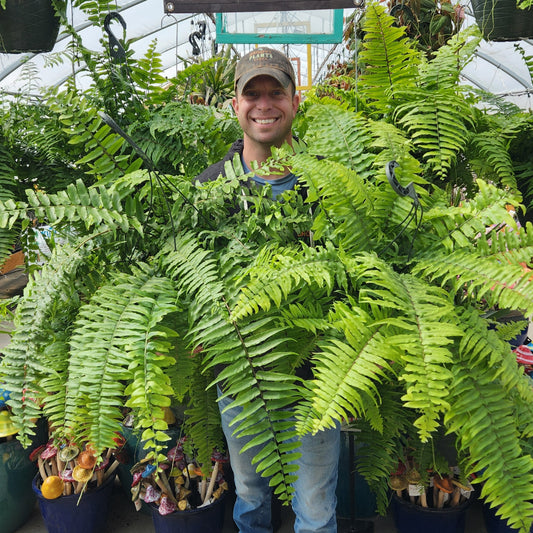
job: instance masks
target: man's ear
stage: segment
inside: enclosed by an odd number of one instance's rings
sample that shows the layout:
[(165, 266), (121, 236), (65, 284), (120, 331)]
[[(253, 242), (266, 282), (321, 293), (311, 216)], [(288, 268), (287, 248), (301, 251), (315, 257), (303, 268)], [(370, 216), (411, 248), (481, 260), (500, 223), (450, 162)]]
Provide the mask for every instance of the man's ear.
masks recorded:
[(236, 114), (238, 113), (238, 109), (239, 105), (237, 97), (233, 97), (232, 102), (232, 106)]
[(300, 103), (300, 95), (297, 91), (294, 95), (293, 100), (293, 113), (295, 117)]

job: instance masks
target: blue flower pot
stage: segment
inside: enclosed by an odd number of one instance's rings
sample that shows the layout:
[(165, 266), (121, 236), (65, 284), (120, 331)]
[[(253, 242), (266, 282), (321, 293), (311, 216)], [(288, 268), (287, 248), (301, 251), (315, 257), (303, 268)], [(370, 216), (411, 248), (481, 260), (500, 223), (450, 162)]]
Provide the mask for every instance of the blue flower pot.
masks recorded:
[(471, 500), (468, 499), (456, 507), (450, 507), (441, 509), (431, 508), (425, 508), (400, 498), (395, 493), (392, 497), (392, 507), (394, 520), (398, 533), (428, 532), (435, 533), (464, 533), (467, 510), (471, 504)]
[(176, 511), (168, 515), (161, 515), (158, 510), (157, 506), (153, 504), (149, 504), (152, 515), (155, 533), (221, 533), (224, 525), (225, 503), (225, 497), (226, 493), (224, 493), (221, 498), (208, 506), (192, 510), (180, 511)]
[(40, 475), (38, 474), (33, 478), (32, 487), (37, 497), (43, 519), (49, 533), (100, 533), (106, 529), (105, 525), (115, 477), (113, 473), (101, 486), (82, 494), (81, 500), (79, 494), (74, 494), (53, 499), (44, 498), (40, 489)]

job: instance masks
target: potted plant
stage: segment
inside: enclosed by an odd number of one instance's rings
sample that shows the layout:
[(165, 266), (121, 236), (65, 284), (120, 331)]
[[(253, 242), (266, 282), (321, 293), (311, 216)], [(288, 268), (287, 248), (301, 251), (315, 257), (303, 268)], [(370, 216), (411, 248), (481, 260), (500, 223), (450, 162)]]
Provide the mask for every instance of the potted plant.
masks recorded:
[(188, 445), (186, 437), (177, 441), (175, 446), (166, 452), (166, 460), (156, 465), (153, 460), (141, 461), (132, 467), (133, 480), (131, 489), (132, 498), (138, 510), (143, 502), (148, 505), (153, 519), (154, 527), (157, 533), (176, 531), (201, 532), (206, 531), (221, 532), (224, 521), (224, 509), (226, 492), (229, 487), (224, 474), (224, 464), (228, 462), (227, 456), (216, 451), (212, 454), (210, 465), (206, 468), (195, 461), (194, 452)]
[[(518, 326), (493, 328), (487, 313), (496, 308), (521, 310), (528, 319), (533, 313), (529, 266), (533, 252), (531, 224), (519, 228), (505, 206), (521, 204), (505, 143), (517, 130), (477, 109), (458, 85), (459, 67), (471, 57), (480, 36), (457, 35), (430, 60), (421, 57), (381, 7), (370, 3), (365, 14), (364, 66), (357, 93), (326, 89), (357, 108), (330, 98), (308, 97), (297, 126), (304, 141), (294, 153), (282, 148), (273, 155), (282, 167), (290, 165), (308, 191), (307, 202), (298, 192), (287, 193), (282, 203), (272, 202), (267, 191), (250, 190), (238, 161), (227, 167), (227, 179), (201, 186), (194, 183), (194, 173), (159, 174), (152, 169), (125, 169), (107, 180), (111, 146), (132, 153), (82, 98), (63, 115), (75, 132), (74, 142), (99, 139), (80, 160), (102, 179), (90, 187), (78, 181), (57, 194), (29, 190), (26, 200), (0, 202), (0, 225), (7, 227), (26, 217), (29, 208), (37, 219), (71, 230), (68, 242), (55, 250), (38, 275), (31, 278), (16, 309), (14, 333), (1, 370), (12, 389), (31, 392), (10, 400), (23, 443), (32, 429), (32, 418), (43, 411), (53, 424), (103, 453), (120, 427), (123, 406), (132, 410), (150, 459), (158, 467), (168, 459), (161, 451), (168, 440), (163, 410), (175, 400), (188, 403), (186, 429), (200, 464), (209, 465), (213, 448), (220, 448), (215, 384), (224, 380), (227, 393), (243, 406), (247, 418), (235, 421), (236, 430), (256, 434), (258, 468), (270, 476), (282, 499), (290, 500), (291, 460), (297, 452), (285, 442), (297, 433), (316, 432), (340, 419), (357, 418), (362, 449), (359, 466), (376, 492), (381, 511), (388, 500), (388, 478), (408, 436), (429, 443), (440, 427), (456, 436), (464, 476), (479, 471), (485, 498), (501, 506), (503, 516), (525, 532), (532, 494), (532, 458), (520, 445), (531, 433), (531, 388), (506, 343)], [(313, 379), (300, 383), (293, 370), (307, 360), (314, 366)], [(491, 225), (507, 222), (513, 231), (485, 232)], [(226, 367), (216, 381), (211, 370), (220, 363)], [(286, 430), (293, 412), (298, 420), (294, 430)], [(189, 124), (174, 121), (174, 132)], [(313, 242), (302, 238), (313, 231)]]
[(67, 439), (61, 445), (53, 432), (51, 438), (47, 444), (35, 449), (30, 456), (39, 464), (39, 471), (32, 480), (32, 487), (37, 497), (44, 522), (49, 533), (66, 533), (74, 530), (85, 533), (96, 533), (105, 527), (116, 469), (120, 463), (119, 454), (125, 442), (117, 433), (115, 446), (100, 454), (87, 442), (82, 449), (79, 444)]
[(6, 402), (9, 398), (10, 393), (0, 386), (0, 476), (1, 498), (4, 503), (0, 512), (0, 518), (3, 530), (7, 533), (14, 533), (30, 518), (35, 502), (35, 496), (31, 488), (31, 481), (37, 470), (36, 466), (31, 459), (32, 452), (45, 437), (42, 423), (39, 429), (38, 436), (27, 450), (15, 438), (17, 430), (11, 420), (11, 414)]
[(477, 24), (481, 30), (486, 40), (493, 41), (514, 41), (533, 37), (533, 10), (529, 7), (524, 6), (519, 8), (516, 0), (472, 0), (471, 5)]
[(51, 51), (55, 45), (61, 22), (61, 16), (65, 16), (66, 4), (63, 0), (3, 0), (0, 4), (0, 53), (35, 53)]
[(470, 479), (461, 474), (461, 470), (457, 465), (459, 461), (453, 445), (441, 428), (430, 442), (422, 443), (416, 438), (406, 438), (406, 444), (402, 455), (398, 460), (396, 469), (390, 474), (388, 483), (391, 490), (392, 511), (396, 527), (399, 533), (415, 530), (430, 530), (440, 533), (460, 533), (464, 531), (467, 511), (471, 503), (477, 496)]

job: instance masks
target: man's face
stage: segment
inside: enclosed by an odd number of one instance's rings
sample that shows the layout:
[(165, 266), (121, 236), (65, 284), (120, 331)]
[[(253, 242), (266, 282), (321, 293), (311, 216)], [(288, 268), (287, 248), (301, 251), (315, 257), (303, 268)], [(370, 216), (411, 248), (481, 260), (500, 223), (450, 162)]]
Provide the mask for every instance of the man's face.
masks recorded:
[(245, 137), (245, 142), (279, 147), (286, 141), (291, 142), (291, 126), (299, 105), (299, 98), (297, 94), (293, 95), (291, 86), (285, 89), (276, 79), (266, 75), (261, 75), (252, 79), (245, 87), (241, 94), (233, 99), (233, 106)]

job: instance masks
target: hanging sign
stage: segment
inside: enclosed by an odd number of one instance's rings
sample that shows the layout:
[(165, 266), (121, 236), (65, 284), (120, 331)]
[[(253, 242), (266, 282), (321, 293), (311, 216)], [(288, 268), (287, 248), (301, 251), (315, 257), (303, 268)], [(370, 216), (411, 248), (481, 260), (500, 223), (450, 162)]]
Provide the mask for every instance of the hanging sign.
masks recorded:
[(243, 43), (264, 45), (277, 44), (302, 44), (335, 43), (342, 42), (343, 26), (343, 9), (331, 9), (327, 10), (260, 12), (216, 13), (216, 43), (245, 44)]
[(285, 11), (331, 9), (354, 8), (361, 0), (317, 0), (197, 0), (193, 1), (185, 0), (164, 0), (164, 12), (168, 14), (175, 13), (200, 13), (204, 12), (213, 13), (246, 12)]

